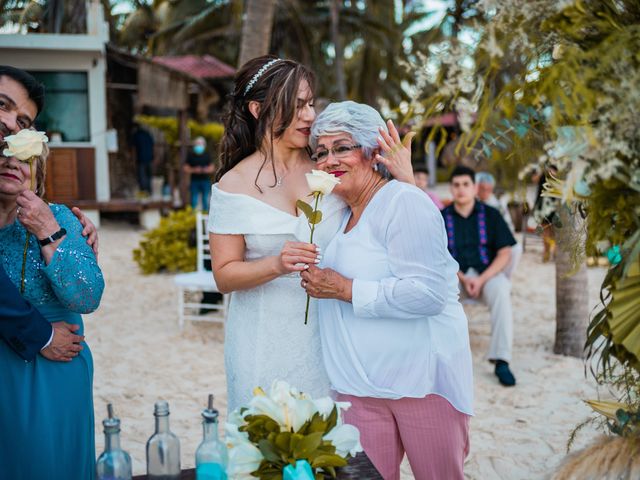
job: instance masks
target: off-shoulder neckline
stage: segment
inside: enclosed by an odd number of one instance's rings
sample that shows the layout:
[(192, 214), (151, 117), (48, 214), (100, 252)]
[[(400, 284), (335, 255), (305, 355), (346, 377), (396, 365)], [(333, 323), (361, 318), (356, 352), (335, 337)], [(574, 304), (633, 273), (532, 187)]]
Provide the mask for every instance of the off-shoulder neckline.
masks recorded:
[(217, 183), (212, 187), (223, 194), (233, 196), (238, 196), (251, 199), (258, 203), (270, 208), (271, 209), (293, 218), (297, 219), (301, 218), (302, 214), (300, 215), (294, 215), (289, 212), (285, 211), (266, 202), (258, 199), (250, 195), (241, 193), (234, 193), (225, 191), (219, 188)]

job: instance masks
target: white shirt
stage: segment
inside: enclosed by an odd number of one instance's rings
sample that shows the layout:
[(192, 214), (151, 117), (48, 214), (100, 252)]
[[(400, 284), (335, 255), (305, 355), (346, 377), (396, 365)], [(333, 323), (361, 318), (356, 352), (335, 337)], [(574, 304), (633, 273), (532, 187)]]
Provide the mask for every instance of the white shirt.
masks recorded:
[(429, 394), (438, 394), (445, 398), (459, 411), (471, 415), (473, 400), (472, 364), (466, 316), (458, 299), (458, 264), (447, 251), (447, 236), (442, 216), (430, 199), (416, 187), (392, 180), (378, 191), (367, 206), (356, 226), (344, 234), (350, 211), (345, 216), (341, 229), (326, 248), (321, 266), (331, 268), (353, 281), (351, 303), (333, 299), (319, 300), (319, 318), (324, 362), (333, 388), (338, 392), (357, 396), (396, 399), (404, 397), (421, 398)]

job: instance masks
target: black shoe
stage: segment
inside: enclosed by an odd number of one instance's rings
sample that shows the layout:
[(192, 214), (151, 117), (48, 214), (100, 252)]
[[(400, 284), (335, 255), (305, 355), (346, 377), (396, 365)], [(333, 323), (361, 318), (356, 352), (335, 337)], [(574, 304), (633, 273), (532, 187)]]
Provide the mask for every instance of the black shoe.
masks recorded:
[(495, 370), (495, 374), (498, 378), (500, 383), (504, 386), (508, 387), (515, 386), (516, 380), (514, 376), (510, 370), (508, 362), (501, 360), (496, 360)]

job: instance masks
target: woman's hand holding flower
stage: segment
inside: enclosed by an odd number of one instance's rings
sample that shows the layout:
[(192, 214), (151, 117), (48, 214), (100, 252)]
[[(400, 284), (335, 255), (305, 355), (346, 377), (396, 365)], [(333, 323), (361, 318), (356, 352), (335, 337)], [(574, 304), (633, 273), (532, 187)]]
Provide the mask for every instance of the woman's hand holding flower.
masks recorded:
[(278, 264), (278, 272), (282, 275), (305, 270), (310, 265), (319, 263), (318, 248), (315, 244), (300, 242), (295, 242), (287, 241), (281, 251), (277, 258)]
[(25, 228), (37, 238), (40, 239), (47, 237), (58, 231), (60, 227), (48, 204), (45, 202), (33, 192), (29, 190), (25, 190), (19, 194), (16, 200), (18, 211), (18, 219)]
[(301, 285), (306, 291), (309, 296), (316, 298), (332, 298), (350, 302), (352, 298), (352, 280), (341, 275), (337, 272), (329, 268), (322, 269), (315, 266), (310, 265), (309, 268), (301, 273), (302, 280)]
[(412, 140), (416, 133), (409, 131), (401, 141), (398, 131), (392, 121), (388, 119), (387, 124), (389, 130), (389, 134), (381, 128), (379, 130), (378, 144), (383, 154), (376, 155), (375, 160), (379, 163), (383, 164), (395, 179), (399, 181), (415, 185), (411, 160), (411, 146)]

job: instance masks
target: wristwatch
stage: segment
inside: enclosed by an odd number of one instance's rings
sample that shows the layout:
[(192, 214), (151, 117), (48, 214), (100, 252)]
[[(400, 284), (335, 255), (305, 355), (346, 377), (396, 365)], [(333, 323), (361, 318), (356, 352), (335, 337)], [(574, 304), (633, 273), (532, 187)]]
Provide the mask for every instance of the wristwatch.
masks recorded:
[(39, 239), (39, 242), (41, 246), (45, 246), (56, 241), (57, 240), (63, 237), (67, 233), (65, 228), (61, 228), (61, 229), (51, 235), (50, 236), (43, 239)]

